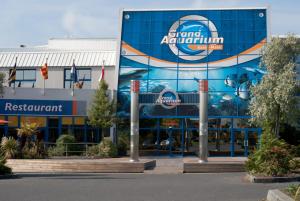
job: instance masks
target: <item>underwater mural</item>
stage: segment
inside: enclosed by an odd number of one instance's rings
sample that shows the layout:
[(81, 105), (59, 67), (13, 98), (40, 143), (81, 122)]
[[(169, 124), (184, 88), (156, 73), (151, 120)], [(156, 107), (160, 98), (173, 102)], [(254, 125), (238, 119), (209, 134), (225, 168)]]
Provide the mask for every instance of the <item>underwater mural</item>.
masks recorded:
[[(250, 87), (257, 85), (266, 71), (260, 65), (261, 51), (267, 40), (267, 14), (266, 9), (255, 9), (191, 10), (122, 10), (122, 28), (120, 45), (118, 88), (118, 116), (129, 116), (130, 106), (130, 80), (140, 80), (140, 95), (147, 94), (147, 99), (141, 99), (140, 113), (141, 117), (154, 117), (175, 116), (194, 117), (198, 116), (197, 106), (198, 80), (203, 79), (208, 79), (209, 101), (209, 116), (227, 116), (231, 117), (242, 116), (247, 116), (247, 107), (252, 97), (249, 91)], [(176, 92), (181, 102), (175, 107), (167, 108), (157, 104), (156, 100), (163, 90), (171, 90)]]

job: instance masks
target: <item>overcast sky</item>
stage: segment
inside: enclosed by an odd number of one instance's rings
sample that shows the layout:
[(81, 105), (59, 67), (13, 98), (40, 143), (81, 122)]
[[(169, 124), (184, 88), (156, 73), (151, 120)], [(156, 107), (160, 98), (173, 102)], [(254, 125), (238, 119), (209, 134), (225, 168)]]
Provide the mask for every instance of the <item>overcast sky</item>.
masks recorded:
[(7, 47), (18, 47), (21, 43), (29, 46), (42, 45), (47, 44), (48, 38), (81, 37), (79, 38), (100, 37), (113, 38), (117, 37), (119, 13), (120, 8), (189, 8), (226, 7), (245, 7), (270, 6), (271, 10), (271, 34), (285, 34), (289, 32), (297, 34), (300, 34), (300, 0), (0, 0), (0, 48)]

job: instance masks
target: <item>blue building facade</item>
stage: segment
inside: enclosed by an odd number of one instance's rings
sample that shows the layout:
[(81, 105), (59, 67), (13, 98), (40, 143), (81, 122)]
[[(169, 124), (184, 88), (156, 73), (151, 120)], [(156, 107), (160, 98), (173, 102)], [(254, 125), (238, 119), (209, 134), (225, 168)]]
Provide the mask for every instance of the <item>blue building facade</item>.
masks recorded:
[[(248, 105), (252, 98), (249, 89), (257, 84), (266, 72), (260, 65), (261, 50), (267, 41), (267, 26), (268, 16), (266, 8), (253, 8), (249, 9), (217, 9), (195, 10), (122, 10), (122, 22), (120, 42), (118, 82), (118, 100), (119, 104), (118, 115), (126, 120), (130, 115), (130, 80), (139, 80), (141, 85), (140, 92), (141, 151), (149, 152), (174, 154), (195, 153), (198, 141), (197, 136), (198, 101), (198, 80), (207, 78), (209, 85), (209, 131), (210, 155), (229, 155), (233, 156), (246, 155), (259, 143), (260, 129), (251, 127), (246, 120), (251, 118), (248, 114)], [(170, 101), (162, 104), (161, 97)]]

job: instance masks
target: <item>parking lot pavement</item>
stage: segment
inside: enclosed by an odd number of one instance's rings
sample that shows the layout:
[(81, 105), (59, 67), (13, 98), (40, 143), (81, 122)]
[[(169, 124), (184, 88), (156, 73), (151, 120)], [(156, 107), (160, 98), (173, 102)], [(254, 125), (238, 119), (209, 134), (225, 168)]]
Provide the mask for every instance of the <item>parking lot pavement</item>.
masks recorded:
[(151, 174), (76, 174), (22, 175), (16, 179), (6, 179), (0, 180), (0, 201), (14, 201), (18, 200), (27, 201), (95, 201), (175, 201), (213, 201), (217, 200), (230, 201), (256, 201), (266, 197), (268, 189), (281, 188), (288, 185), (287, 183), (283, 184), (253, 184), (243, 180), (245, 173), (224, 173), (220, 174), (163, 174), (159, 175)]

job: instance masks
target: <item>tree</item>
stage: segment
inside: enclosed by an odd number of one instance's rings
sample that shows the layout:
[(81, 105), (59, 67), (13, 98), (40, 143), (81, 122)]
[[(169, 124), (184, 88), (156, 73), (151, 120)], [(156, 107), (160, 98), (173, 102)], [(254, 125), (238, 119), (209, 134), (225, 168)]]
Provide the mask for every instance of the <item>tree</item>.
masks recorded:
[(95, 92), (94, 98), (90, 108), (88, 112), (89, 124), (95, 127), (101, 127), (104, 132), (104, 128), (108, 128), (112, 126), (115, 121), (115, 102), (114, 100), (110, 100), (108, 92), (108, 87), (107, 83), (103, 80), (99, 83), (99, 87)]
[(17, 128), (17, 134), (22, 140), (23, 141), (22, 143), (23, 145), (24, 141), (31, 142), (33, 136), (37, 134), (38, 133), (38, 129), (39, 125), (37, 123), (25, 122), (26, 123), (21, 123), (21, 127), (19, 128)]
[(295, 95), (297, 90), (296, 77), (296, 73), (295, 69), (296, 65), (295, 61), (300, 52), (300, 40), (290, 34), (287, 38), (272, 38), (271, 42), (267, 44), (263, 52), (261, 63), (261, 67), (266, 68), (268, 73), (264, 76), (259, 84), (251, 88), (251, 91), (254, 97), (251, 101), (249, 107), (250, 115), (254, 116), (254, 118), (250, 120), (260, 126), (267, 126), (272, 128), (272, 131), (278, 138), (280, 125), (282, 123), (292, 124), (296, 123), (299, 114), (299, 110), (296, 96)]
[(4, 92), (4, 85), (3, 87), (5, 75), (4, 73), (0, 73), (0, 97), (2, 97)]

